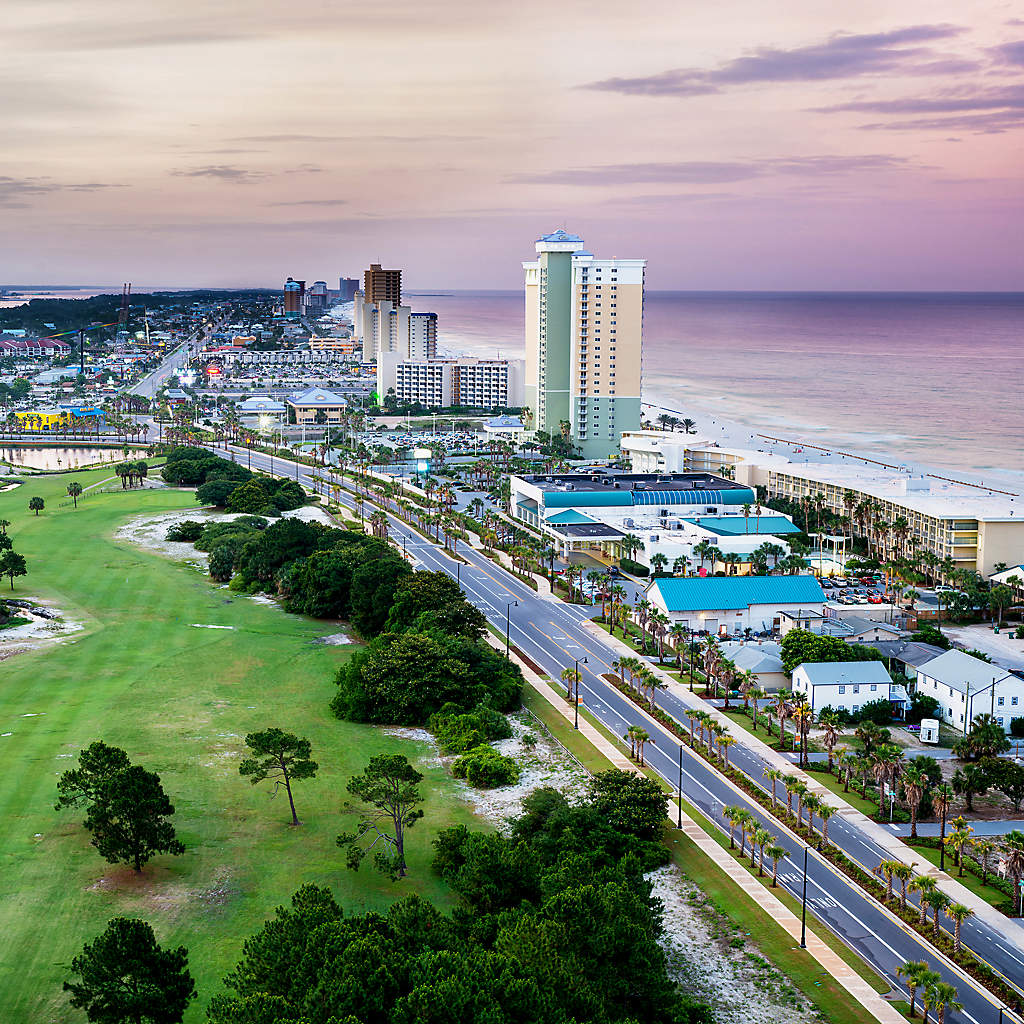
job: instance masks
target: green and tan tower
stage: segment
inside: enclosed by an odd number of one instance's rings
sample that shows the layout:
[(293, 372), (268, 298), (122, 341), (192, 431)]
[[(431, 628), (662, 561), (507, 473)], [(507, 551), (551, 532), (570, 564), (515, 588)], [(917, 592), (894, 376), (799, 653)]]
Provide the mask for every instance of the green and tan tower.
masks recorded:
[(586, 458), (606, 458), (617, 452), (621, 432), (640, 428), (641, 356), (645, 260), (599, 260), (584, 249), (583, 238), (560, 230), (536, 240), (537, 260), (523, 263), (525, 275), (526, 371), (525, 404), (533, 412), (533, 428), (557, 435), (567, 422), (571, 439)]

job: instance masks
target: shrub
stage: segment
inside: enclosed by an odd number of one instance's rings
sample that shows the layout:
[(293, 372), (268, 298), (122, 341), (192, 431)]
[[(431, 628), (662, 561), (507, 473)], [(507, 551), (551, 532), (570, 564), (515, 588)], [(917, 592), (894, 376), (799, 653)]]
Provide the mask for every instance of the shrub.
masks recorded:
[(871, 721), (878, 725), (886, 725), (890, 723), (893, 717), (892, 704), (888, 699), (881, 698), (864, 703), (855, 717), (859, 721)]
[(186, 520), (172, 525), (167, 531), (166, 540), (172, 542), (183, 542), (194, 543), (202, 534), (206, 524), (195, 521)]
[(622, 570), (628, 573), (643, 577), (649, 576), (649, 569), (645, 566), (629, 558), (621, 558), (619, 564)]
[(501, 754), (490, 746), (480, 745), (470, 750), (456, 760), (453, 766), (453, 774), (459, 778), (465, 778), (470, 785), (481, 788), (493, 788), (518, 782), (521, 776), (521, 770), (513, 758)]
[(1012, 718), (1010, 724), (1010, 732), (1012, 736), (1019, 738), (1024, 737), (1024, 717)]
[(226, 582), (231, 579), (234, 567), (234, 562), (241, 545), (239, 540), (222, 543), (211, 551), (209, 561), (209, 573), (212, 579), (219, 582)]
[(265, 490), (257, 480), (251, 480), (234, 488), (227, 497), (225, 506), (229, 512), (241, 512), (255, 514), (269, 514), (273, 507), (272, 503)]
[(462, 754), (491, 740), (509, 738), (512, 734), (512, 730), (505, 716), (489, 707), (480, 707), (471, 712), (463, 713), (457, 704), (449, 703), (430, 717), (428, 724), (442, 750), (448, 753)]
[(241, 485), (240, 481), (221, 478), (216, 478), (201, 485), (196, 492), (196, 500), (201, 504), (208, 504), (220, 507), (225, 507), (232, 492)]

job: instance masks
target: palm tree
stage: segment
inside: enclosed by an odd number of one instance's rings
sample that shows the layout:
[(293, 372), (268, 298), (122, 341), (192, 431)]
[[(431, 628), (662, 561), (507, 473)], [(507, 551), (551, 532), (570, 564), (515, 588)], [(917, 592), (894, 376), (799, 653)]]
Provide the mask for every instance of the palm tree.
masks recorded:
[(946, 913), (953, 922), (954, 926), (954, 952), (958, 954), (961, 950), (961, 931), (963, 923), (975, 913), (972, 909), (960, 903), (954, 903), (947, 908)]
[(767, 856), (772, 862), (772, 871), (771, 888), (777, 887), (777, 879), (778, 863), (788, 855), (786, 848), (778, 844), (774, 844), (762, 848), (762, 857)]
[(937, 887), (936, 880), (928, 876), (917, 876), (908, 884), (908, 890), (919, 893), (919, 923), (922, 927), (926, 922), (927, 918), (927, 905), (926, 898), (929, 893)]
[(801, 703), (794, 708), (792, 716), (797, 727), (800, 740), (800, 766), (805, 767), (809, 764), (808, 757), (808, 736), (810, 728), (814, 721), (814, 713), (809, 704)]
[(573, 700), (573, 694), (574, 686), (578, 686), (580, 679), (580, 672), (574, 668), (567, 668), (561, 671), (560, 677), (562, 682), (566, 684), (567, 688), (566, 700)]
[(776, 789), (776, 784), (785, 777), (783, 772), (779, 769), (766, 766), (763, 772), (764, 777), (770, 782), (770, 790), (773, 810), (777, 807)]
[(838, 809), (824, 802), (819, 800), (817, 810), (818, 815), (822, 823), (821, 837), (823, 846), (827, 845), (829, 841), (828, 834), (828, 825), (830, 818), (836, 814)]
[(974, 829), (965, 823), (965, 826), (956, 829), (944, 840), (955, 853), (955, 857), (958, 870), (958, 877), (963, 877), (964, 872), (963, 855), (964, 847), (968, 844)]
[(723, 734), (718, 739), (718, 747), (723, 759), (723, 764), (725, 768), (729, 768), (728, 748), (736, 742), (736, 738), (728, 734)]
[(813, 840), (814, 828), (814, 819), (820, 803), (818, 798), (813, 792), (808, 792), (802, 796), (803, 809), (808, 812), (808, 829), (810, 834), (809, 838)]
[(1021, 881), (1024, 876), (1024, 833), (1015, 830), (1006, 834), (1003, 841), (1004, 863), (1006, 872), (1013, 880), (1013, 888), (1016, 895), (1017, 908), (1016, 912), (1020, 916), (1024, 916), (1024, 890), (1021, 885)]
[(893, 885), (893, 879), (898, 862), (894, 860), (882, 860), (876, 869), (876, 873), (881, 875), (885, 878), (886, 884), (886, 902), (890, 902), (894, 896)]
[(833, 773), (833, 764), (834, 750), (839, 738), (840, 732), (838, 723), (834, 715), (823, 713), (819, 718), (819, 724), (823, 731), (822, 742), (826, 749), (828, 757), (828, 773)]
[(995, 841), (980, 839), (976, 839), (971, 842), (971, 846), (978, 863), (982, 870), (982, 884), (987, 885), (987, 875), (990, 868), (991, 859), (997, 848)]
[(730, 850), (735, 849), (735, 830), (739, 823), (740, 819), (740, 815), (748, 813), (738, 806), (732, 805), (727, 805), (723, 807), (722, 816), (729, 824), (729, 830)]
[(928, 778), (924, 769), (917, 765), (910, 765), (903, 768), (903, 782), (905, 793), (905, 800), (911, 815), (911, 839), (917, 839), (917, 817), (922, 798), (928, 783)]
[(758, 826), (758, 823), (751, 813), (745, 810), (741, 809), (738, 819), (738, 823), (740, 830), (740, 841), (739, 856), (741, 860), (745, 855), (745, 846), (748, 834), (752, 834)]
[(77, 497), (82, 494), (82, 487), (80, 483), (76, 481), (71, 481), (67, 486), (66, 493), (73, 498), (74, 507), (77, 508)]
[(917, 989), (931, 982), (930, 975), (934, 975), (937, 980), (940, 976), (936, 972), (931, 972), (927, 962), (921, 961), (908, 961), (896, 969), (897, 975), (903, 979), (907, 986), (910, 996), (910, 1009), (909, 1013), (911, 1017), (915, 1016), (915, 1001)]
[[(947, 1008), (957, 1012), (963, 1011), (963, 1005), (957, 999), (958, 992), (955, 986), (945, 982), (938, 981), (928, 987), (926, 994), (922, 1001), (928, 1000), (927, 1005), (936, 1010), (936, 1024), (944, 1024), (945, 1014)], [(927, 1008), (924, 1015), (927, 1022)]]
[(763, 877), (763, 872), (764, 846), (776, 838), (765, 828), (757, 824), (751, 835), (751, 867), (755, 867), (755, 853), (759, 850), (761, 855), (758, 864), (758, 873), (759, 877)]
[(913, 876), (913, 870), (910, 865), (900, 861), (901, 862), (894, 862), (893, 876), (901, 882), (901, 909), (905, 912), (907, 908), (907, 891), (908, 883)]

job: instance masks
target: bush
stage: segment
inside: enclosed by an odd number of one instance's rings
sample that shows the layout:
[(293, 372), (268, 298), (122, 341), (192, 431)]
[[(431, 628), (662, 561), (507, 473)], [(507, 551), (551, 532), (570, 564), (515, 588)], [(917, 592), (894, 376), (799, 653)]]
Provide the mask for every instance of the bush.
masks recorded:
[(500, 754), (492, 746), (480, 745), (470, 750), (456, 760), (453, 766), (453, 774), (459, 778), (465, 778), (471, 785), (481, 788), (493, 788), (518, 782), (521, 776), (521, 770), (513, 758)]
[(428, 726), (435, 736), (441, 749), (447, 753), (461, 754), (489, 741), (511, 737), (512, 729), (506, 717), (490, 707), (481, 707), (472, 712), (462, 713), (458, 705), (448, 703), (429, 718)]
[(235, 559), (241, 547), (241, 541), (235, 540), (222, 543), (212, 550), (209, 559), (209, 573), (212, 579), (219, 582), (227, 582), (232, 578)]
[(649, 569), (645, 566), (628, 558), (621, 558), (619, 562), (620, 568), (625, 572), (646, 578), (649, 574)]
[(202, 534), (206, 524), (200, 522), (187, 520), (172, 525), (167, 531), (166, 540), (172, 542), (181, 542), (194, 543)]
[(938, 701), (932, 696), (916, 693), (911, 698), (911, 704), (905, 716), (906, 724), (916, 724), (927, 718), (937, 719), (940, 706)]
[(892, 704), (888, 699), (880, 698), (865, 703), (854, 717), (856, 721), (871, 721), (878, 725), (887, 725), (893, 720)]
[(239, 512), (255, 514), (268, 514), (274, 506), (266, 491), (257, 480), (251, 480), (233, 488), (227, 496), (225, 506), (229, 512)]
[(201, 485), (196, 492), (196, 499), (200, 504), (217, 506), (222, 508), (226, 506), (231, 493), (241, 485), (241, 481), (216, 478)]
[(1024, 718), (1020, 717), (1011, 719), (1010, 725), (1010, 732), (1012, 736), (1019, 738), (1024, 738)]

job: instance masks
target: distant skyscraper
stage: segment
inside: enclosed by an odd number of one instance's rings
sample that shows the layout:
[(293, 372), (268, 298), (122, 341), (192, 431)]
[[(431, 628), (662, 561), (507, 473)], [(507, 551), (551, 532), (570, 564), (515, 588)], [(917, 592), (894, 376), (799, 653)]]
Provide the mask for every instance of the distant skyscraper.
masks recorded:
[(297, 316), (301, 314), (303, 298), (304, 282), (299, 282), (289, 277), (284, 286), (283, 296), (284, 302), (284, 314), (291, 315)]
[(340, 302), (348, 302), (353, 301), (356, 292), (359, 288), (359, 283), (358, 279), (352, 279), (341, 277), (339, 281)]
[(372, 265), (364, 273), (363, 299), (366, 303), (390, 302), (395, 307), (401, 306), (401, 270), (385, 270), (379, 265)]
[(641, 357), (645, 259), (599, 260), (584, 249), (583, 238), (560, 230), (542, 237), (536, 242), (537, 261), (524, 262), (526, 319), (526, 404), (533, 414), (533, 428), (557, 435), (568, 422), (570, 438), (586, 458), (605, 458), (617, 449), (620, 432), (640, 427)]
[(305, 297), (305, 311), (311, 314), (319, 314), (326, 311), (328, 304), (328, 290), (326, 282), (322, 281), (315, 281), (307, 291)]

